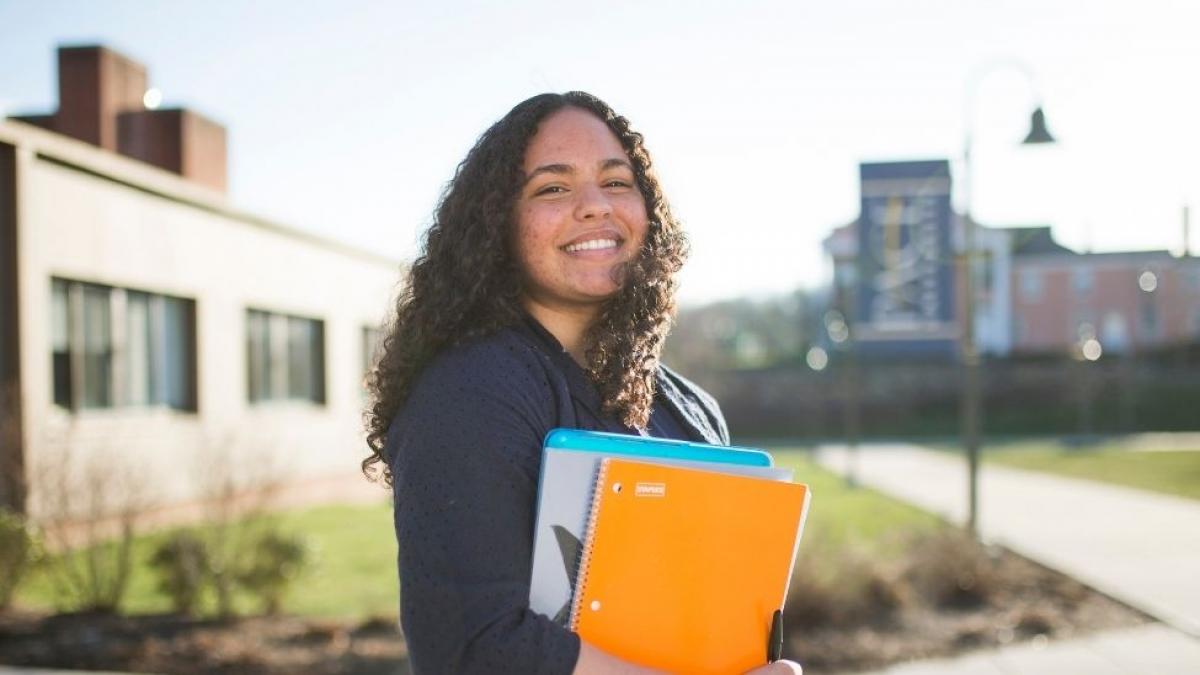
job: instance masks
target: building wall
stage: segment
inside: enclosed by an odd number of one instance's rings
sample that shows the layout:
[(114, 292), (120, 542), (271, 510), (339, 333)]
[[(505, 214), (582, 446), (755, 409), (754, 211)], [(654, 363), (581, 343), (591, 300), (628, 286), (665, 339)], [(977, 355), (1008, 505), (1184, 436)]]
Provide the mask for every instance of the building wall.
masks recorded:
[[(1010, 283), (1013, 262), (1011, 232), (1005, 229), (980, 227), (976, 232), (979, 255), (976, 278), (975, 334), (976, 346), (981, 353), (997, 356), (1007, 356), (1012, 349), (1013, 323), (1013, 310)], [(857, 221), (835, 229), (825, 240), (823, 246), (834, 263), (834, 287), (845, 294), (857, 283), (858, 256)], [(965, 261), (958, 257), (954, 263), (953, 281), (954, 319), (959, 335), (965, 327)], [(962, 245), (962, 219), (956, 219), (952, 240), (955, 251), (961, 251)]]
[[(1120, 353), (1199, 339), (1200, 337), (1200, 261), (1189, 258), (1174, 258), (1164, 252), (1143, 253), (1036, 256), (1015, 259), (1012, 286), (1014, 313), (1014, 346), (1019, 352), (1067, 351), (1080, 340), (1080, 326), (1086, 324), (1093, 329), (1105, 352)], [(1153, 290), (1144, 290), (1138, 281), (1145, 272), (1153, 275)], [(1041, 290), (1030, 293), (1036, 285)]]
[(16, 229), (17, 204), (16, 199), (16, 168), (17, 154), (15, 146), (0, 142), (0, 508), (20, 509), (24, 502), (23, 453), (19, 399), (20, 361), (17, 321), (18, 269)]
[[(59, 461), (62, 447), (71, 447), (74, 462), (87, 463), (95, 455), (136, 464), (160, 499), (174, 502), (197, 498), (200, 478), (225, 452), (252, 470), (269, 470), (295, 481), (355, 473), (366, 449), (362, 436), (363, 329), (383, 320), (399, 275), (399, 266), (388, 260), (309, 237), (231, 210), (222, 200), (167, 173), (76, 143), (22, 130), (8, 134), (31, 147), (18, 164), (20, 288), (21, 399), (24, 403), (26, 456), (33, 485), (32, 510), (40, 508), (35, 466)], [(130, 288), (194, 299), (196, 308), (197, 412), (191, 413), (162, 408), (111, 408), (70, 412), (53, 404), (50, 313), (52, 277)], [(325, 327), (325, 404), (295, 401), (252, 404), (247, 401), (247, 308), (321, 319)], [(0, 142), (14, 125), (0, 125)]]

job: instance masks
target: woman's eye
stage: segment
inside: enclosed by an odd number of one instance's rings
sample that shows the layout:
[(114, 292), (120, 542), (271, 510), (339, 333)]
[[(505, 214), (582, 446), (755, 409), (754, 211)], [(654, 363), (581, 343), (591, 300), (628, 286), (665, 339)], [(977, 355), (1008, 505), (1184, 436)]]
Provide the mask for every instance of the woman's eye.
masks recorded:
[(537, 195), (552, 194), (556, 194), (560, 193), (565, 192), (565, 188), (561, 186), (554, 185), (550, 185), (537, 189), (534, 194)]
[(613, 179), (606, 182), (605, 185), (607, 187), (631, 187), (630, 182), (622, 179)]

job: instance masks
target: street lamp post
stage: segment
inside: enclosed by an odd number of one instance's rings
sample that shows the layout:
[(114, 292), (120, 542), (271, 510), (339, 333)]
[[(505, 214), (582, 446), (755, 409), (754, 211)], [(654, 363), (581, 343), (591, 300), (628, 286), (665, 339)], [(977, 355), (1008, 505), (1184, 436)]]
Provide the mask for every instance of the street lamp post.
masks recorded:
[(967, 81), (966, 128), (963, 157), (964, 204), (963, 213), (965, 271), (964, 278), (964, 325), (961, 338), (961, 356), (964, 367), (964, 395), (962, 403), (962, 437), (968, 461), (968, 512), (967, 529), (974, 534), (978, 530), (978, 480), (982, 418), (980, 380), (980, 358), (976, 342), (975, 309), (976, 224), (972, 214), (973, 182), (972, 152), (975, 102), (979, 82), (988, 75), (1002, 69), (1015, 70), (1023, 75), (1034, 94), (1036, 105), (1031, 117), (1031, 129), (1021, 144), (1042, 144), (1056, 142), (1048, 131), (1032, 71), (1020, 62), (1002, 61), (988, 64), (972, 71)]

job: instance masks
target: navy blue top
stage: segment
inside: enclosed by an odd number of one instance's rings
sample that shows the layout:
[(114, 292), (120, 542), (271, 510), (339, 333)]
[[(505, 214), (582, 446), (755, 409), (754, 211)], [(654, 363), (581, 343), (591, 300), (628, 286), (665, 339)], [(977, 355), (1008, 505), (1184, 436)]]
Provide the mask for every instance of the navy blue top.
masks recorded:
[[(621, 433), (638, 433), (602, 413), (599, 395), (583, 370), (544, 328), (530, 318), (526, 323), (443, 351), (421, 372), (388, 432), (386, 451), (394, 483), (394, 511), (401, 593), (401, 621), (408, 644), (410, 663), (414, 673), (572, 673), (581, 646), (578, 636), (528, 608), (536, 498), (543, 438), (551, 428), (561, 427)], [(728, 445), (728, 433), (717, 403), (700, 388), (661, 366), (649, 428), (650, 435)]]

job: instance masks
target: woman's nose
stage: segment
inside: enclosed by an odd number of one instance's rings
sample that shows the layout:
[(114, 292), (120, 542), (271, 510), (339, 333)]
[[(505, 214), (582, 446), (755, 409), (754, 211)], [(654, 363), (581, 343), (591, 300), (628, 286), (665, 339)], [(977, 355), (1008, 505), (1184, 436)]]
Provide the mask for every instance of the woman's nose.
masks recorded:
[(581, 220), (588, 220), (607, 217), (611, 215), (612, 207), (607, 194), (598, 186), (589, 186), (580, 189), (576, 211), (576, 217)]

